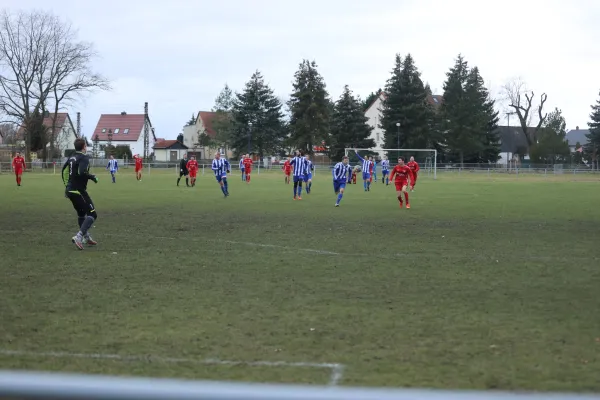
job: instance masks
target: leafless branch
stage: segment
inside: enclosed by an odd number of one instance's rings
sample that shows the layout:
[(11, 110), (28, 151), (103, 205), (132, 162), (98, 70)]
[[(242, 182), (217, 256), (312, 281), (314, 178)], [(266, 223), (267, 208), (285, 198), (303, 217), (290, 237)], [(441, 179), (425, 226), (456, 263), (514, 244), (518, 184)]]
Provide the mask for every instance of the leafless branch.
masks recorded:
[(56, 127), (56, 114), (62, 109), (84, 96), (97, 90), (110, 90), (109, 82), (102, 76), (92, 71), (90, 65), (96, 54), (91, 43), (77, 41), (77, 31), (68, 23), (62, 21), (54, 14), (42, 11), (20, 12), (13, 14), (6, 10), (0, 12), (0, 114), (5, 115), (15, 122), (27, 127), (33, 115), (40, 114), (53, 109), (50, 143), (55, 139)]
[(527, 142), (529, 148), (537, 142), (537, 134), (548, 114), (543, 115), (543, 108), (547, 98), (546, 92), (542, 94), (540, 100), (540, 104), (536, 109), (539, 116), (539, 121), (535, 128), (530, 129), (535, 114), (532, 110), (535, 93), (527, 89), (526, 85), (522, 80), (517, 78), (510, 81), (503, 86), (503, 91), (509, 107), (513, 109), (519, 120), (522, 132)]

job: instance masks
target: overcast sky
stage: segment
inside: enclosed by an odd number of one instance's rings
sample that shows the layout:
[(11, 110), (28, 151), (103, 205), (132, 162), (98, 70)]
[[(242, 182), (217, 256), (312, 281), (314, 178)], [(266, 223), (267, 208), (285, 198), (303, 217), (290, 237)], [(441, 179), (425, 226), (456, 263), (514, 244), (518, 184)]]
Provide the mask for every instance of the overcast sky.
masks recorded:
[[(549, 109), (562, 108), (569, 128), (586, 128), (591, 105), (597, 100), (600, 86), (600, 0), (377, 0), (366, 1), (336, 0), (105, 0), (99, 1), (62, 0), (50, 2), (53, 11), (78, 26), (81, 39), (94, 42), (101, 57), (95, 63), (95, 69), (112, 80), (114, 91), (96, 94), (69, 110), (74, 120), (77, 110), (82, 113), (83, 133), (89, 136), (101, 113), (142, 113), (144, 102), (149, 101), (149, 113), (158, 137), (175, 138), (191, 115), (201, 110), (210, 110), (224, 83), (239, 91), (255, 70), (260, 70), (277, 95), (287, 101), (294, 73), (303, 57), (316, 61), (333, 99), (338, 99), (345, 84), (362, 97), (384, 85), (393, 66), (395, 53), (412, 53), (423, 77), (437, 94), (441, 94), (445, 75), (459, 52), (465, 56), (470, 65), (477, 65), (493, 93), (499, 95), (500, 87), (512, 77), (521, 77), (536, 94), (547, 92)], [(0, 0), (1, 6), (13, 9), (49, 9), (48, 2), (40, 0)]]

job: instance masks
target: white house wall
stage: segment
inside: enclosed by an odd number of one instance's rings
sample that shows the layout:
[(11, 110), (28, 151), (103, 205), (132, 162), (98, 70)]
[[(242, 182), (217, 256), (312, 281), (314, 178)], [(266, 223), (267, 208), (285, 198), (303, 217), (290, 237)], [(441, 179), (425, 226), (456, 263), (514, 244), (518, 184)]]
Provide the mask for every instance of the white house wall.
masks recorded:
[(193, 149), (198, 140), (198, 134), (197, 134), (199, 127), (198, 125), (188, 125), (183, 128), (183, 135), (184, 139), (183, 144), (189, 148), (189, 149)]
[(381, 119), (381, 113), (380, 109), (382, 104), (382, 99), (380, 96), (371, 107), (366, 111), (365, 115), (368, 119), (368, 125), (373, 128), (369, 137), (374, 140), (376, 148), (383, 148), (384, 144), (384, 132), (379, 126)]

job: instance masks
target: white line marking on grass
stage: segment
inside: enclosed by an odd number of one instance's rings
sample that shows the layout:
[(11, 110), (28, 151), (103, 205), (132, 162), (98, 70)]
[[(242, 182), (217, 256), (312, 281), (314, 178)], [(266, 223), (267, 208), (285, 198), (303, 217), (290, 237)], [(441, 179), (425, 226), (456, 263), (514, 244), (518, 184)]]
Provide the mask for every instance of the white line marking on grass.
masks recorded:
[(221, 365), (238, 366), (243, 365), (253, 367), (263, 366), (268, 367), (312, 368), (329, 369), (331, 373), (329, 381), (329, 385), (336, 386), (343, 377), (344, 365), (336, 363), (289, 362), (283, 361), (243, 361), (212, 359), (193, 359), (169, 357), (162, 357), (150, 355), (143, 356), (135, 355), (127, 355), (96, 353), (46, 352), (38, 352), (0, 349), (0, 355), (13, 356), (27, 356), (51, 358), (75, 358), (80, 359), (113, 360), (127, 362), (158, 362), (175, 364), (184, 363), (189, 363), (199, 365)]

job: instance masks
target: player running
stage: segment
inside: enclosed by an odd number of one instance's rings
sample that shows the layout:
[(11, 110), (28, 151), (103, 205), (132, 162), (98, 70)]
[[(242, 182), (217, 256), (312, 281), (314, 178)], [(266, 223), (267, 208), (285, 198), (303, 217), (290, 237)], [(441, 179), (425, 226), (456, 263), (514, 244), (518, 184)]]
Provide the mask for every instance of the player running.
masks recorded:
[(304, 179), (304, 175), (306, 174), (306, 159), (302, 156), (300, 151), (296, 151), (296, 155), (290, 162), (290, 164), (293, 168), (294, 197), (292, 198), (295, 200), (302, 200), (301, 194), (302, 192), (302, 183)]
[(362, 158), (356, 150), (355, 149), (355, 153), (362, 163), (363, 179), (364, 187), (364, 191), (370, 191), (370, 183), (372, 167), (373, 163), (372, 160), (372, 156), (367, 159)]
[(371, 177), (371, 182), (377, 182), (377, 161), (375, 160), (373, 160), (373, 167)]
[(404, 193), (404, 197), (406, 201), (406, 208), (410, 210), (409, 196), (407, 191), (408, 183), (409, 185), (408, 179), (412, 182), (413, 178), (412, 170), (408, 166), (404, 164), (404, 160), (401, 156), (398, 159), (398, 164), (393, 168), (391, 173), (390, 180), (394, 180), (397, 196), (399, 202), (400, 208), (403, 208), (403, 204), (402, 193)]
[(112, 179), (112, 183), (116, 183), (116, 176), (115, 176), (118, 170), (118, 163), (116, 159), (115, 160), (113, 155), (111, 155), (107, 165), (106, 170), (109, 170)]
[(350, 182), (351, 167), (348, 165), (349, 161), (348, 156), (344, 156), (341, 162), (338, 162), (334, 167), (332, 173), (333, 177), (333, 181), (334, 191), (337, 196), (337, 200), (334, 207), (338, 207), (342, 199), (346, 185), (346, 183)]
[(230, 171), (230, 163), (226, 159), (222, 158), (220, 153), (221, 152), (217, 151), (212, 162), (212, 170), (214, 171), (215, 177), (220, 186), (225, 198), (229, 196), (228, 188), (227, 175)]
[(22, 156), (20, 152), (16, 152), (15, 156), (12, 161), (11, 165), (13, 170), (15, 174), (17, 186), (20, 187), (22, 179), (22, 175), (25, 169), (26, 165), (24, 157)]
[(143, 180), (142, 179), (142, 175), (143, 161), (139, 154), (137, 154), (133, 156), (133, 157), (135, 161), (135, 169), (136, 179), (139, 181)]
[(284, 181), (287, 185), (288, 184), (290, 183), (290, 179), (292, 168), (291, 163), (290, 165), (291, 157), (288, 157), (284, 163), (282, 168), (285, 176)]
[(187, 158), (187, 154), (184, 154), (182, 159), (181, 159), (179, 163), (179, 167), (180, 171), (179, 172), (179, 176), (177, 180), (177, 186), (179, 186), (180, 181), (183, 176), (185, 176), (186, 186), (190, 188), (189, 181), (189, 177), (188, 179), (189, 172), (187, 166), (188, 162)]
[[(89, 173), (89, 158), (86, 153), (87, 149), (86, 139), (77, 138), (74, 142), (75, 153), (70, 157), (66, 161), (62, 168), (61, 175), (66, 187), (65, 195), (71, 202), (78, 215), (78, 224), (80, 228), (78, 232), (72, 239), (72, 241), (80, 251), (84, 249), (83, 244), (94, 246), (98, 243), (89, 236), (89, 230), (98, 218), (96, 210), (90, 197), (87, 192), (87, 184), (89, 179), (98, 184), (98, 177)], [(65, 172), (68, 168), (68, 178), (65, 177)]]
[(306, 184), (306, 193), (310, 195), (312, 183), (312, 177), (314, 169), (314, 166), (310, 159), (309, 155), (305, 155), (306, 165), (306, 171), (304, 177), (304, 181)]
[(240, 158), (239, 163), (239, 168), (241, 172), (242, 182), (243, 182), (246, 180), (245, 171), (244, 161), (245, 157), (243, 154)]
[(245, 157), (244, 160), (244, 166), (245, 170), (246, 182), (248, 185), (250, 182), (250, 176), (252, 168), (253, 162), (248, 153)]
[(198, 163), (195, 158), (196, 157), (192, 156), (186, 165), (186, 168), (189, 172), (189, 174), (191, 182), (191, 186), (194, 187), (196, 182), (197, 172), (199, 168)]
[(387, 187), (388, 184), (389, 186), (389, 172), (390, 174), (389, 165), (389, 161), (386, 156), (384, 156), (382, 162), (381, 160), (382, 176), (382, 184), (385, 183)]
[(413, 155), (412, 157), (411, 155), (410, 160), (407, 164), (407, 165), (411, 170), (413, 174), (413, 179), (411, 179), (411, 192), (414, 191), (414, 187), (416, 183), (418, 174), (420, 168), (417, 162), (415, 161)]

